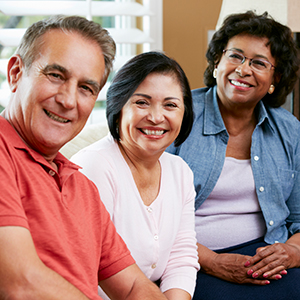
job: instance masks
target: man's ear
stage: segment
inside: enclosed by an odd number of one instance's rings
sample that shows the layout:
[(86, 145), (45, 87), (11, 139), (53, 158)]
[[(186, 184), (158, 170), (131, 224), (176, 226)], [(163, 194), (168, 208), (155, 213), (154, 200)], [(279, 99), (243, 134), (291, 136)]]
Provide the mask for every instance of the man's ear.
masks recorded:
[(23, 62), (20, 56), (18, 55), (13, 55), (10, 59), (8, 63), (7, 74), (7, 79), (12, 93), (13, 92), (14, 93), (17, 89), (17, 84), (20, 78), (21, 78), (24, 71), (24, 67)]

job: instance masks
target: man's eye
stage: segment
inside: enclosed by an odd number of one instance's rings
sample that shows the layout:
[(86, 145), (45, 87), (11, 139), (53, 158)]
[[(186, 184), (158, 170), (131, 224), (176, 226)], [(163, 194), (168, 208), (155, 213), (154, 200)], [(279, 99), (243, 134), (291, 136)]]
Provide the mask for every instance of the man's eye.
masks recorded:
[(50, 76), (54, 78), (60, 79), (64, 79), (63, 78), (60, 74), (54, 73), (49, 73), (48, 76)]
[(61, 78), (62, 77), (58, 74), (54, 73), (50, 73), (49, 75), (57, 78)]
[(83, 85), (82, 88), (83, 89), (92, 93), (93, 95), (94, 93), (94, 91), (89, 87), (85, 85)]

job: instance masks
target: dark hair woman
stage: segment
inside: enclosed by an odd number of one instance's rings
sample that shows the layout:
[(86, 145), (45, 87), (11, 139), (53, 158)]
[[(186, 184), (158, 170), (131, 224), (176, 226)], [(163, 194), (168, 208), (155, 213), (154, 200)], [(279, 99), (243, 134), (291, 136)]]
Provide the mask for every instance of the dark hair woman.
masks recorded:
[[(193, 113), (191, 93), (188, 81), (183, 71), (176, 61), (159, 52), (148, 52), (136, 56), (120, 69), (113, 80), (107, 94), (107, 117), (110, 133), (107, 137), (80, 151), (72, 159), (83, 167), (83, 172), (97, 185), (101, 198), (110, 214), (118, 232), (126, 243), (141, 270), (153, 281), (159, 281), (161, 290), (168, 299), (189, 300), (193, 295), (198, 267), (194, 221), (194, 191), (192, 171), (182, 159), (163, 151), (174, 142), (179, 146), (189, 135), (193, 122)], [(101, 298), (106, 299), (105, 295), (100, 291)]]
[(196, 228), (199, 262), (202, 270), (198, 273), (196, 290), (193, 299), (280, 299), (284, 298), (295, 299), (300, 298), (300, 288), (298, 283), (300, 279), (300, 123), (291, 113), (280, 107), (294, 87), (299, 66), (298, 51), (289, 28), (275, 21), (266, 13), (259, 15), (249, 11), (245, 13), (231, 15), (225, 20), (223, 25), (214, 35), (207, 51), (208, 66), (205, 73), (206, 88), (198, 89), (192, 92), (195, 111), (195, 119), (191, 133), (184, 143), (179, 146), (172, 145), (166, 150), (180, 156), (185, 160), (194, 172), (194, 183), (197, 194), (195, 202)]

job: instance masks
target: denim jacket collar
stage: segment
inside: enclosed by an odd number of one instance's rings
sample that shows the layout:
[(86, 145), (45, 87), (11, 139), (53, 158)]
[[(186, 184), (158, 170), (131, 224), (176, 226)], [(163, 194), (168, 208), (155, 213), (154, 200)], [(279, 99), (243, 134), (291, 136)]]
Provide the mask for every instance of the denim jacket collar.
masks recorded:
[[(204, 127), (203, 129), (204, 135), (211, 135), (218, 134), (223, 131), (227, 132), (226, 128), (221, 115), (219, 108), (217, 97), (217, 85), (209, 89), (206, 93), (205, 98), (204, 123)], [(264, 123), (268, 124), (269, 127), (273, 133), (276, 133), (271, 123), (269, 118), (268, 113), (264, 104), (263, 101), (259, 101), (255, 110), (257, 114), (258, 120), (257, 126), (263, 126)]]

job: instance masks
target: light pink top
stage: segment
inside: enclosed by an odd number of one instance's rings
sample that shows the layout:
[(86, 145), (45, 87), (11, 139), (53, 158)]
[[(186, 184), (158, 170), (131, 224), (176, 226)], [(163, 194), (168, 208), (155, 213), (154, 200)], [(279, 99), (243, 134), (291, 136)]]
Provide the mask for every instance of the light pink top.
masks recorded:
[(256, 193), (253, 175), (250, 160), (240, 160), (230, 157), (226, 157), (224, 165), (220, 176), (214, 189), (209, 196), (196, 212), (196, 229), (198, 242), (213, 250), (221, 249), (233, 246), (264, 236), (266, 229), (265, 223), (258, 200)]
[(140, 196), (129, 167), (123, 157), (116, 142), (109, 135), (81, 151), (72, 157), (72, 161), (83, 167), (82, 172), (90, 178), (97, 186), (102, 200), (110, 214), (118, 232), (122, 236), (138, 265), (144, 273), (150, 280), (155, 281), (161, 278), (162, 282), (160, 287), (163, 292), (172, 288), (179, 288), (185, 290), (193, 296), (197, 270), (199, 269), (194, 224), (194, 199), (195, 195), (192, 171), (180, 157), (165, 153), (160, 157), (161, 171), (161, 181), (159, 194), (153, 203), (149, 206), (145, 206)]

